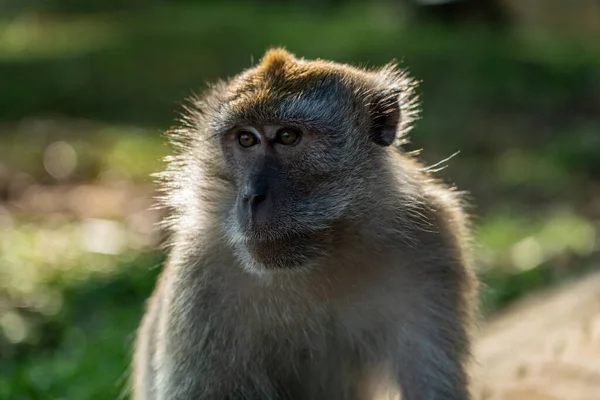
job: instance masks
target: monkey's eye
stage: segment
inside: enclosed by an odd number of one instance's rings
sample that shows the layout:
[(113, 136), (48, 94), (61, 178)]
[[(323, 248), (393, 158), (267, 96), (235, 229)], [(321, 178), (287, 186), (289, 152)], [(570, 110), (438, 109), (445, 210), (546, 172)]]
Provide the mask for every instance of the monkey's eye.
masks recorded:
[(238, 134), (238, 141), (242, 147), (247, 148), (252, 146), (258, 143), (258, 140), (256, 136), (252, 133), (248, 131), (240, 131)]
[(297, 143), (302, 133), (298, 130), (290, 128), (284, 128), (277, 132), (277, 141), (282, 144), (287, 145), (293, 145)]

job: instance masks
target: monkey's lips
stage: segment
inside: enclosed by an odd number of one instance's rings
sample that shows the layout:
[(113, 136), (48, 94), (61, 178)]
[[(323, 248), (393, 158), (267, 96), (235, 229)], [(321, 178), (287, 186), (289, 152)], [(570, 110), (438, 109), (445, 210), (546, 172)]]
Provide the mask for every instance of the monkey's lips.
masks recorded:
[(277, 216), (273, 215), (263, 218), (256, 218), (252, 215), (245, 215), (238, 220), (240, 225), (238, 230), (243, 238), (244, 242), (257, 246), (267, 245), (265, 246), (287, 243), (291, 244), (301, 241), (310, 239), (315, 232), (301, 225)]
[(320, 254), (320, 248), (313, 234), (308, 232), (304, 233), (299, 233), (295, 232), (282, 235), (257, 235), (253, 234), (245, 235), (245, 239), (243, 245), (254, 260), (269, 268), (295, 268), (303, 265)]
[(296, 246), (309, 241), (314, 237), (310, 232), (283, 232), (278, 230), (256, 229), (251, 228), (244, 231), (244, 244), (249, 247), (256, 248), (266, 248), (275, 251)]
[(246, 213), (239, 208), (236, 216), (237, 228), (232, 237), (234, 246), (243, 248), (252, 259), (267, 268), (292, 268), (306, 264), (321, 252), (323, 239), (321, 229), (315, 229), (313, 225), (299, 223), (289, 215), (281, 215), (275, 212), (270, 214), (267, 218), (252, 218), (252, 213)]

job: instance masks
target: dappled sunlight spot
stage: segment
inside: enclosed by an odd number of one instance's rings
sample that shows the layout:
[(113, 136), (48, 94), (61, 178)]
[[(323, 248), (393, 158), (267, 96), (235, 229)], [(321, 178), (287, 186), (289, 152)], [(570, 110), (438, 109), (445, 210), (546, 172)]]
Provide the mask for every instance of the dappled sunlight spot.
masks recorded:
[[(62, 294), (56, 290), (46, 287), (42, 284), (38, 284), (34, 287), (25, 288), (14, 285), (10, 286), (13, 281), (8, 281), (8, 288), (0, 288), (6, 292), (12, 299), (11, 300), (15, 309), (35, 311), (47, 316), (53, 316), (59, 313), (63, 306), (64, 302)], [(11, 308), (10, 305), (0, 312), (0, 318), (5, 313), (10, 311)]]
[(115, 255), (119, 254), (126, 248), (126, 235), (121, 224), (109, 220), (95, 219), (90, 218), (83, 221), (80, 227), (81, 242), (83, 246), (87, 251), (95, 253)]
[(24, 341), (28, 336), (30, 330), (28, 326), (27, 322), (22, 316), (15, 312), (9, 311), (0, 315), (0, 326), (4, 335), (10, 342), (15, 343), (19, 343)]
[(542, 247), (539, 242), (535, 237), (531, 236), (520, 241), (513, 246), (511, 250), (511, 256), (513, 264), (516, 268), (523, 271), (531, 269), (541, 264), (544, 260), (544, 255)]
[(29, 293), (34, 291), (41, 279), (40, 275), (32, 262), (31, 251), (33, 247), (32, 237), (21, 230), (11, 232), (11, 234), (0, 237), (0, 248), (2, 251), (2, 266), (0, 273), (3, 282), (2, 286), (6, 285), (8, 290)]
[(74, 172), (77, 165), (77, 154), (74, 148), (68, 143), (64, 141), (59, 141), (53, 143), (46, 148), (43, 159), (44, 167), (49, 174), (56, 179), (63, 179), (69, 177)]
[(59, 231), (46, 229), (42, 230), (38, 230), (35, 234), (35, 244), (33, 249), (36, 259), (43, 260), (48, 263), (53, 264), (58, 264), (66, 260), (75, 258), (76, 254), (74, 248), (72, 239), (68, 233), (63, 234)]
[(600, 249), (597, 237), (600, 226), (569, 209), (549, 210), (525, 219), (522, 215), (515, 215), (508, 213), (493, 214), (481, 222), (478, 238), (479, 247), (477, 252), (478, 258), (484, 268), (496, 268), (500, 266), (506, 266), (522, 271), (534, 268), (548, 261), (571, 255), (582, 256), (587, 256)]
[(548, 220), (540, 234), (540, 238), (545, 245), (545, 251), (556, 253), (566, 250), (570, 250), (581, 255), (585, 255), (590, 253), (595, 250), (596, 244), (596, 232), (592, 222), (577, 216), (570, 212), (561, 211)]
[(62, 294), (56, 290), (45, 288), (39, 288), (37, 289), (26, 297), (24, 305), (29, 308), (37, 310), (41, 313), (48, 316), (56, 315), (62, 309), (64, 301)]

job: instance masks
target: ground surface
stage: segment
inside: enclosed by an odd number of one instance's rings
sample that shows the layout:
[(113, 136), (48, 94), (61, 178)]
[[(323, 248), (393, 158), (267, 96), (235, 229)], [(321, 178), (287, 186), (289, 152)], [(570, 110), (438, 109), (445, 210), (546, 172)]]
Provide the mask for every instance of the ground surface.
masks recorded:
[(484, 325), (475, 349), (479, 365), (475, 373), (476, 391), (480, 400), (600, 400), (600, 273), (596, 273), (551, 291), (538, 294), (523, 300)]

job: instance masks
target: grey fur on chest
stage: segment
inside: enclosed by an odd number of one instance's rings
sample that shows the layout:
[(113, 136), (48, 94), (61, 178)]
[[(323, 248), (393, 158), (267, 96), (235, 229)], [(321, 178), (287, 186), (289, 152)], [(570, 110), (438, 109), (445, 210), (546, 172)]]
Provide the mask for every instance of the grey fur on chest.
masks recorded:
[(221, 381), (236, 392), (236, 387), (243, 388), (244, 392), (243, 398), (309, 399), (316, 398), (346, 398), (354, 390), (352, 382), (358, 382), (367, 369), (375, 360), (369, 358), (369, 341), (365, 337), (355, 343), (347, 333), (343, 323), (333, 310), (320, 310), (309, 318), (286, 318), (285, 313), (293, 311), (284, 307), (277, 310), (279, 318), (272, 318), (276, 314), (272, 307), (268, 318), (249, 314), (250, 305), (230, 304), (220, 308), (219, 313), (229, 313), (229, 318), (221, 318), (217, 324), (211, 317), (211, 312), (206, 312), (198, 326), (202, 333), (197, 344), (197, 353), (203, 360), (202, 374), (209, 374)]

